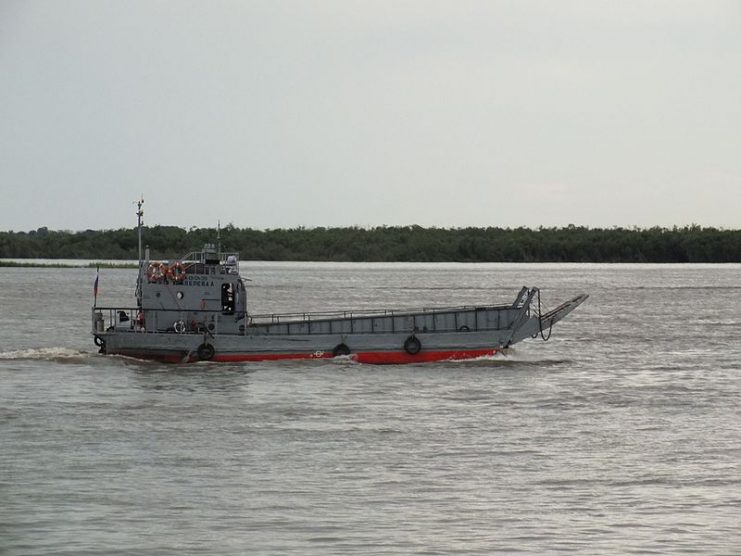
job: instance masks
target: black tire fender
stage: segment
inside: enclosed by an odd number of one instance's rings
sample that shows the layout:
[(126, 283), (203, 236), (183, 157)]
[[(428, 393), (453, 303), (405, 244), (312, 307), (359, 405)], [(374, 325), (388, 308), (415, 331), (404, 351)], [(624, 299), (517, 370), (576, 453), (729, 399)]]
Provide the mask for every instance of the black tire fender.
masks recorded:
[(213, 345), (207, 343), (203, 343), (198, 347), (197, 352), (198, 357), (200, 360), (207, 361), (213, 359), (215, 352)]
[(99, 336), (95, 335), (94, 340), (95, 345), (99, 347), (99, 349), (98, 353), (102, 354), (106, 354), (107, 353), (106, 348), (106, 343), (104, 339)]
[(332, 352), (334, 357), (341, 356), (346, 356), (350, 354), (351, 352), (350, 348), (344, 343), (341, 343), (334, 347), (334, 348)]
[(405, 340), (403, 347), (406, 352), (411, 355), (415, 355), (421, 351), (422, 346), (420, 340), (416, 336), (412, 335)]

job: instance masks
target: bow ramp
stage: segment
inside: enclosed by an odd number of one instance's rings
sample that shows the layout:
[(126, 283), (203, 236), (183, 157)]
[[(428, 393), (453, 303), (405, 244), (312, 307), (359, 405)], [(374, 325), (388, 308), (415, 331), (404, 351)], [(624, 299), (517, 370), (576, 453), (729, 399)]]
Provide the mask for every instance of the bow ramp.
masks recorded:
[(536, 337), (540, 335), (542, 339), (547, 341), (551, 335), (553, 326), (564, 318), (581, 304), (588, 299), (589, 295), (582, 293), (569, 300), (564, 302), (555, 308), (546, 312), (542, 312), (541, 307), (541, 296), (539, 288), (531, 288), (528, 293), (529, 297), (527, 301), (528, 306), (535, 304), (537, 298), (537, 307), (529, 310), (527, 316), (513, 332), (511, 343), (515, 343), (530, 337)]

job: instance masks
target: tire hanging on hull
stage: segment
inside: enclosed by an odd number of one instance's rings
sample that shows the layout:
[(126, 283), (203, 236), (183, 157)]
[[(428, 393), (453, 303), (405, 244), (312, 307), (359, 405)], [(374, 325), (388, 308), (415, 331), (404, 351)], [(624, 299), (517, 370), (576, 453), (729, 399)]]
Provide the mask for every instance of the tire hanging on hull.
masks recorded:
[(106, 343), (104, 339), (97, 335), (94, 336), (94, 341), (95, 345), (99, 347), (99, 353), (102, 354), (106, 354)]
[(350, 354), (351, 352), (350, 348), (344, 343), (341, 343), (334, 347), (334, 348), (332, 352), (334, 357), (342, 356), (346, 356)]
[(416, 336), (412, 335), (405, 340), (403, 347), (407, 354), (411, 355), (415, 355), (419, 353), (422, 347), (420, 340)]
[(213, 345), (206, 343), (202, 343), (197, 349), (197, 353), (199, 360), (206, 361), (213, 359), (215, 352)]

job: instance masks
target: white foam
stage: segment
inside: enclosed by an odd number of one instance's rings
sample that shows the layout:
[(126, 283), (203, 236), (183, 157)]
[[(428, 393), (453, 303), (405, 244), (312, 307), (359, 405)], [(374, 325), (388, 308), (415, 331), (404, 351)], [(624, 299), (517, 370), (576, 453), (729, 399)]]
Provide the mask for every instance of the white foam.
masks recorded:
[(90, 352), (81, 351), (62, 347), (45, 347), (43, 348), (30, 348), (28, 349), (0, 352), (0, 360), (59, 360), (74, 359), (91, 356)]

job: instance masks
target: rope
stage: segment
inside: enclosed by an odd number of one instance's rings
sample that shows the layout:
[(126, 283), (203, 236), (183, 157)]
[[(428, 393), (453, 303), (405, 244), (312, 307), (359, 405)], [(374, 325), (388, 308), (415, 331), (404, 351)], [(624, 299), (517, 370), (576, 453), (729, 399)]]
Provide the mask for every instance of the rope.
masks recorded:
[(541, 293), (539, 288), (538, 290), (538, 311), (539, 329), (540, 335), (544, 342), (550, 339), (552, 332), (553, 322), (552, 319), (549, 327), (547, 337), (544, 333), (541, 303)]

